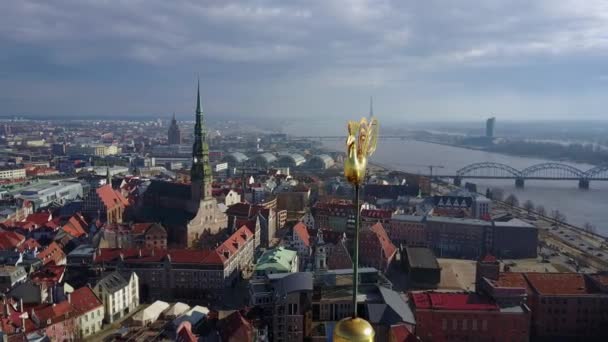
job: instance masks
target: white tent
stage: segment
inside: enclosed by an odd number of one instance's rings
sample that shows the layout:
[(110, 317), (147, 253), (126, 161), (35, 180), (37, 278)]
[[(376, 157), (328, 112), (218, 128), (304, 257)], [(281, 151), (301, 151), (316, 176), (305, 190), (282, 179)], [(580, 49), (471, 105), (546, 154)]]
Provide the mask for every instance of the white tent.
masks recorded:
[(135, 324), (143, 326), (150, 324), (156, 321), (163, 311), (164, 311), (169, 307), (168, 303), (161, 301), (156, 301), (146, 308), (138, 312), (133, 316), (133, 320)]
[(208, 307), (199, 306), (195, 306), (185, 313), (177, 318), (173, 322), (173, 326), (178, 327), (182, 322), (186, 321), (190, 322), (193, 327), (197, 325), (201, 321), (208, 315), (209, 311)]
[(184, 303), (178, 302), (177, 302), (164, 312), (164, 316), (168, 318), (175, 318), (183, 314), (189, 310), (190, 310), (190, 306)]

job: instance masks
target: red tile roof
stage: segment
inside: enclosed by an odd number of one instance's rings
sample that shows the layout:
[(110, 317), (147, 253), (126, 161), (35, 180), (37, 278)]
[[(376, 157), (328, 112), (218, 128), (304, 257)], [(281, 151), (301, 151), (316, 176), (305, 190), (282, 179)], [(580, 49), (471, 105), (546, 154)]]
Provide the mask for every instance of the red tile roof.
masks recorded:
[(361, 211), (361, 216), (364, 218), (387, 219), (390, 219), (392, 216), (392, 211), (390, 210), (374, 209), (365, 209)]
[(525, 273), (525, 277), (533, 290), (541, 295), (568, 295), (587, 294), (593, 292), (586, 285), (585, 279), (583, 274), (573, 273)]
[(110, 209), (114, 208), (118, 206), (128, 206), (128, 201), (121, 195), (119, 191), (115, 191), (110, 184), (106, 184), (96, 189), (97, 194), (106, 208)]
[(26, 250), (33, 250), (37, 248), (39, 249), (42, 247), (41, 246), (38, 242), (38, 241), (32, 238), (29, 238), (21, 244), (18, 248), (18, 249), (20, 252), (24, 252)]
[(147, 223), (136, 223), (132, 225), (131, 229), (132, 233), (137, 234), (142, 234), (146, 232), (154, 223), (150, 222), (145, 222)]
[(39, 319), (41, 324), (45, 326), (51, 325), (55, 323), (64, 321), (65, 319), (70, 317), (74, 317), (73, 312), (73, 308), (67, 300), (56, 304), (52, 304), (32, 309), (32, 316), (35, 315)]
[(66, 224), (64, 224), (63, 229), (65, 232), (76, 238), (86, 235), (86, 229), (85, 231), (86, 223), (83, 219), (75, 215), (75, 216), (70, 217), (70, 218)]
[(0, 250), (11, 250), (16, 248), (22, 244), (25, 240), (24, 236), (15, 232), (9, 231), (0, 232)]
[(471, 311), (498, 311), (499, 309), (498, 305), (487, 298), (471, 293), (441, 292), (426, 291), (426, 292), (409, 293), (416, 309), (446, 310)]
[(90, 287), (86, 286), (77, 289), (71, 293), (70, 298), (70, 302), (75, 311), (79, 313), (79, 314), (83, 314), (96, 309), (103, 306), (103, 304)]
[(392, 325), (390, 328), (390, 333), (392, 337), (391, 341), (400, 342), (412, 342), (416, 341), (416, 337), (409, 330), (405, 324), (400, 324), (396, 325)]
[(220, 334), (222, 341), (253, 341), (253, 329), (252, 325), (249, 321), (245, 319), (239, 311), (235, 311), (223, 319), (220, 325)]
[(298, 222), (293, 228), (294, 233), (298, 236), (301, 241), (308, 247), (310, 247), (310, 236), (308, 232), (308, 230), (305, 224), (301, 222)]
[(45, 266), (41, 269), (31, 274), (30, 278), (34, 283), (39, 284), (44, 284), (52, 286), (61, 282), (63, 278), (65, 272), (66, 266), (58, 266), (50, 264)]
[(248, 203), (244, 203), (240, 202), (241, 203), (236, 203), (232, 205), (226, 210), (226, 214), (229, 216), (235, 216), (248, 218), (251, 217), (257, 213), (257, 211), (256, 207)]
[(178, 326), (177, 331), (176, 342), (197, 342), (198, 338), (192, 333), (192, 329), (191, 324), (189, 321), (184, 321)]
[(216, 247), (216, 252), (224, 256), (228, 253), (229, 257), (237, 253), (239, 249), (243, 247), (249, 239), (250, 240), (253, 236), (253, 234), (247, 226), (242, 226), (217, 248)]
[(388, 236), (381, 223), (376, 223), (371, 227), (371, 231), (375, 233), (378, 238), (380, 242), (386, 258), (390, 258), (395, 254), (397, 249), (392, 242)]
[(143, 248), (139, 249), (135, 248), (100, 248), (95, 254), (94, 259), (94, 263), (114, 262), (118, 260), (122, 254), (124, 260), (130, 263), (154, 263), (161, 262), (168, 257), (175, 263), (213, 265), (222, 265), (227, 260), (215, 250), (203, 250), (175, 249), (167, 250)]
[(493, 281), (493, 284), (498, 287), (510, 287), (523, 288), (530, 292), (529, 285), (525, 278), (523, 273), (515, 272), (504, 272), (499, 274), (499, 278), (495, 281)]
[(37, 258), (41, 260), (44, 265), (49, 264), (47, 263), (53, 262), (57, 265), (61, 263), (61, 261), (65, 259), (66, 256), (62, 249), (56, 242), (52, 242), (43, 250), (37, 254)]
[(28, 215), (25, 221), (34, 223), (38, 226), (44, 226), (48, 224), (48, 223), (52, 221), (52, 214), (49, 212), (38, 212), (40, 213), (35, 213)]

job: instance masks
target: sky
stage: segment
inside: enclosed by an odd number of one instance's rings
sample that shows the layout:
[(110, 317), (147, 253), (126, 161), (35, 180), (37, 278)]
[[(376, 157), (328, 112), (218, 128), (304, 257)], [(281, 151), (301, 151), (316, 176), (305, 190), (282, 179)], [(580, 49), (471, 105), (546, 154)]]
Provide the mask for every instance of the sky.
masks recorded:
[(51, 1), (5, 0), (0, 11), (0, 115), (63, 115), (90, 117), (116, 115), (169, 117), (174, 112), (184, 119), (194, 111), (196, 80), (200, 78), (203, 109), (211, 117), (287, 120), (318, 120), (355, 118), (368, 112), (370, 95), (374, 97), (375, 114), (386, 122), (479, 120), (494, 115), (500, 120), (587, 119), (608, 119), (608, 1), (598, 0), (457, 0), (451, 1), (317, 0), (214, 1), (140, 0), (55, 0)]

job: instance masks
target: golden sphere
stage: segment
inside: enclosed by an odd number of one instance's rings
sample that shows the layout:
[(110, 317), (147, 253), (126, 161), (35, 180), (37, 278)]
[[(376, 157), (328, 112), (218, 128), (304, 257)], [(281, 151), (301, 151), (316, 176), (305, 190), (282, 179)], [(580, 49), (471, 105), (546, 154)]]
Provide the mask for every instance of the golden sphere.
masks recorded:
[(335, 326), (333, 333), (333, 342), (340, 342), (353, 341), (362, 342), (373, 342), (375, 334), (373, 329), (370, 323), (363, 319), (358, 317), (355, 318), (350, 317), (340, 320)]

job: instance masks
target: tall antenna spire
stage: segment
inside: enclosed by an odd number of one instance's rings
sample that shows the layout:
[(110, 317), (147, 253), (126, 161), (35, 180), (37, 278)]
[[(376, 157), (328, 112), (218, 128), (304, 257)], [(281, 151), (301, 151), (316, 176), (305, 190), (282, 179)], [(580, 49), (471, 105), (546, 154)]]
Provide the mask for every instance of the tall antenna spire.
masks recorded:
[(373, 98), (374, 97), (370, 96), (370, 105), (369, 116), (370, 118), (374, 116), (373, 105)]

